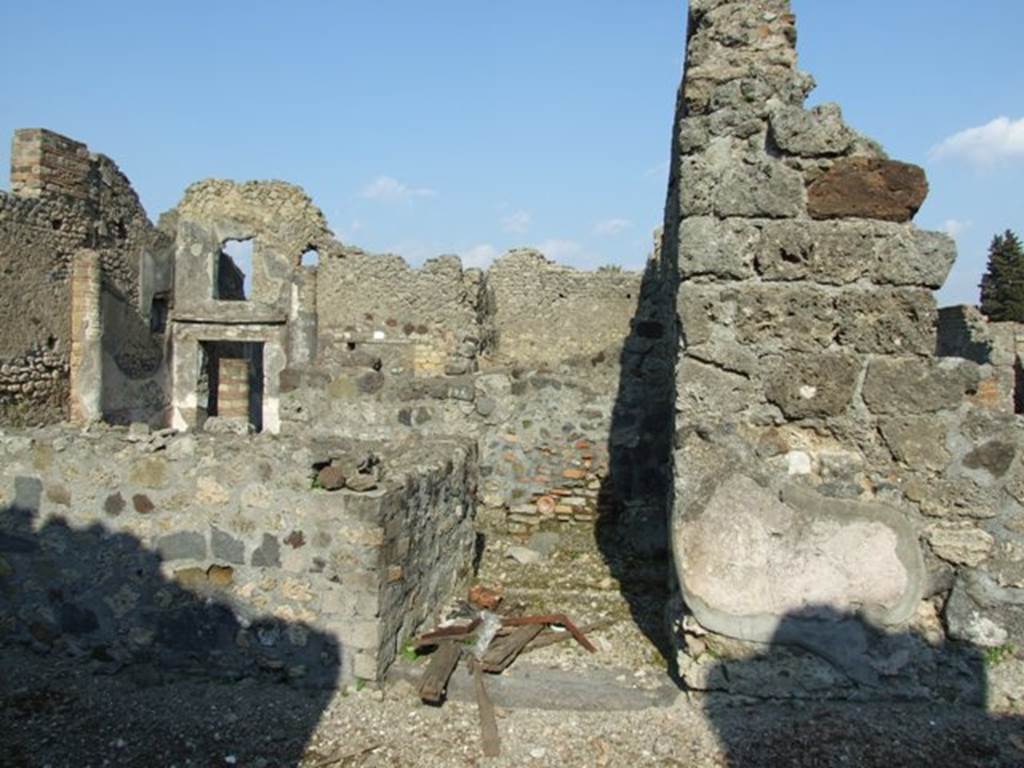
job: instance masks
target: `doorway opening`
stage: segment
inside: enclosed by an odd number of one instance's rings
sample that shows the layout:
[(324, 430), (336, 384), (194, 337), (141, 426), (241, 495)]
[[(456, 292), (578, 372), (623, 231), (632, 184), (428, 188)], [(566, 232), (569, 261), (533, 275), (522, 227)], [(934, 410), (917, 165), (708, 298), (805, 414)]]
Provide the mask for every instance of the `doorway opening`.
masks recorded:
[(263, 362), (264, 342), (202, 341), (200, 345), (200, 368), (197, 388), (201, 422), (210, 417), (249, 423), (257, 433), (263, 430), (263, 405), (264, 389)]

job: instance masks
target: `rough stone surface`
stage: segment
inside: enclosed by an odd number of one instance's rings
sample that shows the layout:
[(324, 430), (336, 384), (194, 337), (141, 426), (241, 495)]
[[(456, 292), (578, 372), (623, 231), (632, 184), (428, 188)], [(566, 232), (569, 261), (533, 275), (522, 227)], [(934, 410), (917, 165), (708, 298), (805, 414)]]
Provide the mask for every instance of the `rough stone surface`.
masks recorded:
[(735, 474), (720, 484), (702, 512), (674, 527), (674, 544), (683, 594), (698, 620), (707, 628), (741, 639), (768, 642), (778, 630), (783, 615), (812, 619), (819, 615), (841, 615), (858, 609), (889, 625), (907, 621), (920, 600), (924, 569), (914, 534), (896, 511), (880, 506), (824, 499), (802, 490), (798, 506), (784, 501), (749, 478)]
[(826, 173), (808, 187), (808, 213), (816, 219), (845, 218), (863, 218), (899, 222), (909, 222), (920, 208), (927, 196), (928, 186), (923, 170), (919, 166), (884, 159), (854, 157), (841, 159)]
[[(693, 0), (690, 9), (685, 75), (679, 94), (662, 248), (667, 293), (645, 294), (640, 314), (675, 313), (681, 346), (664, 354), (674, 365), (675, 429), (671, 506), (673, 547), (682, 593), (675, 625), (680, 639), (679, 670), (690, 687), (760, 696), (846, 696), (893, 686), (908, 696), (932, 696), (941, 688), (931, 670), (980, 656), (968, 645), (947, 650), (948, 637), (993, 647), (1023, 641), (1012, 585), (1021, 580), (1024, 480), (1015, 399), (1017, 331), (997, 328), (962, 311), (937, 314), (932, 291), (941, 286), (955, 260), (955, 245), (943, 234), (919, 231), (910, 223), (929, 190), (922, 169), (887, 158), (880, 146), (848, 128), (837, 105), (802, 106), (814, 80), (796, 68), (795, 23), (788, 0)], [(752, 664), (759, 652), (753, 641), (786, 647)]]

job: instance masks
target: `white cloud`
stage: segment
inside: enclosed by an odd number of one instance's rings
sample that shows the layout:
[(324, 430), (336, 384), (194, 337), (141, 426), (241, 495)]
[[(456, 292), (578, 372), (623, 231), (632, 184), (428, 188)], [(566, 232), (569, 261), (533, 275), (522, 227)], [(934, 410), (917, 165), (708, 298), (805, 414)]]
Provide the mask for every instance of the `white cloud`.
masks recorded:
[(942, 231), (955, 239), (969, 230), (973, 227), (973, 221), (963, 221), (956, 219), (948, 219), (943, 223)]
[(465, 268), (486, 268), (498, 257), (498, 249), (490, 243), (484, 243), (472, 247), (461, 252), (460, 255)]
[(645, 170), (643, 175), (647, 178), (668, 178), (670, 167), (670, 160), (666, 159), (656, 165)]
[(521, 234), (527, 232), (532, 220), (532, 216), (528, 211), (514, 211), (502, 217), (501, 222), (502, 229), (507, 233)]
[(597, 235), (607, 237), (619, 235), (632, 226), (632, 222), (626, 219), (618, 218), (612, 218), (607, 220), (599, 221), (594, 228), (594, 233)]
[(984, 125), (967, 129), (951, 136), (932, 148), (930, 155), (933, 160), (939, 160), (947, 158), (961, 159), (979, 166), (988, 167), (1000, 160), (1024, 159), (1024, 118), (1015, 120), (1002, 116)]
[(434, 189), (412, 187), (390, 176), (379, 176), (362, 190), (361, 196), (367, 199), (387, 201), (407, 200), (417, 198), (436, 197), (437, 193)]

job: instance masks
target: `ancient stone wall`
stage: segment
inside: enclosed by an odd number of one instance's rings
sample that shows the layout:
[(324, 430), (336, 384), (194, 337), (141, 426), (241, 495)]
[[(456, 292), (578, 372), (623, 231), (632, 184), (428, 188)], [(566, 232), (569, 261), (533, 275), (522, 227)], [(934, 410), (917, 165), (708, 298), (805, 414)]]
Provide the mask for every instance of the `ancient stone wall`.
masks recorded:
[[(803, 109), (813, 80), (796, 68), (795, 25), (787, 0), (693, 0), (690, 11), (686, 73), (679, 97), (664, 251), (678, 259), (678, 306), (682, 344), (676, 375), (677, 423), (672, 543), (687, 616), (687, 651), (679, 658), (683, 676), (692, 687), (729, 689), (757, 695), (843, 695), (851, 686), (928, 696), (951, 682), (943, 677), (961, 648), (1019, 645), (1024, 637), (1024, 508), (1018, 486), (1024, 480), (1019, 427), (1014, 417), (977, 396), (987, 372), (965, 358), (935, 358), (937, 317), (932, 291), (941, 285), (956, 255), (952, 241), (944, 235), (916, 230), (910, 222), (926, 196), (927, 184), (921, 169), (887, 159), (880, 147), (848, 128), (835, 104)], [(783, 676), (771, 665), (786, 654), (762, 658), (748, 643), (777, 643), (792, 651)]]
[(370, 254), (357, 249), (346, 248), (339, 253), (321, 259), (317, 290), (321, 352), (329, 357), (335, 353), (343, 354), (351, 344), (370, 344), (392, 367), (397, 366), (421, 375), (464, 374), (475, 370), (475, 361), (488, 339), (485, 286), (480, 270), (463, 270), (459, 257), (449, 256), (428, 260), (419, 270), (411, 267), (399, 256)]
[[(476, 461), (474, 445), (450, 440), (382, 450), (343, 441), (282, 443), (264, 438), (174, 435), (168, 432), (95, 428), (85, 434), (52, 428), (0, 435), (0, 641), (30, 643), (38, 652), (85, 653), (114, 663), (157, 662), (163, 668), (238, 676), (264, 671), (314, 685), (351, 682), (354, 678), (379, 679), (411, 633), (430, 620), (466, 572), (472, 559)], [(315, 468), (331, 460), (354, 463), (373, 451), (380, 461), (377, 487), (365, 493), (314, 489)]]
[[(242, 183), (217, 179), (208, 179), (191, 185), (175, 208), (161, 216), (160, 228), (175, 238), (175, 317), (212, 321), (230, 311), (253, 321), (256, 315), (286, 317), (291, 304), (292, 279), (304, 252), (313, 248), (325, 253), (336, 248), (322, 213), (298, 186), (276, 181), (253, 181)], [(228, 240), (252, 241), (252, 289), (247, 301), (221, 302), (215, 299), (215, 287), (218, 283), (221, 247)], [(229, 290), (228, 295), (236, 295), (238, 290)]]
[(639, 274), (606, 268), (591, 273), (553, 263), (535, 250), (516, 250), (502, 256), (487, 270), (486, 281), (493, 296), (496, 351), (501, 358), (529, 365), (553, 364), (572, 358), (584, 360), (599, 354), (617, 356), (629, 331), (630, 319), (634, 316), (639, 296), (640, 278)]
[(977, 399), (985, 403), (987, 407), (1007, 413), (1024, 413), (1024, 373), (1021, 366), (1022, 351), (1024, 351), (1024, 325), (1011, 322), (990, 322), (976, 307), (963, 305), (944, 308), (939, 311), (937, 354), (941, 357), (959, 357), (978, 363), (983, 374), (978, 387)]
[(105, 287), (137, 305), (139, 298), (139, 269), (144, 254), (164, 251), (169, 243), (151, 225), (127, 179), (109, 158), (88, 153), (86, 146), (46, 130), (30, 129), (16, 132), (12, 152), (12, 194), (0, 193), (0, 262), (4, 275), (0, 316), (5, 331), (0, 340), (0, 419), (6, 423), (55, 421), (67, 417), (70, 334), (70, 280), (73, 255), (79, 248), (93, 248), (100, 256)]

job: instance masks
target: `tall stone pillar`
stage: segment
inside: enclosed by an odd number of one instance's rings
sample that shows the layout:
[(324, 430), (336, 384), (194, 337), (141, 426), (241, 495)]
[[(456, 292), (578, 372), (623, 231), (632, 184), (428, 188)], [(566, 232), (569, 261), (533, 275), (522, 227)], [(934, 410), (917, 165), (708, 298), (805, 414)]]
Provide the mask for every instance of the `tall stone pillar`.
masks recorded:
[[(843, 682), (877, 684), (885, 670), (912, 667), (896, 648), (917, 648), (910, 633), (922, 613), (933, 616), (949, 591), (937, 595), (929, 574), (974, 560), (945, 548), (946, 536), (991, 544), (992, 537), (969, 518), (982, 493), (985, 509), (1006, 509), (1005, 479), (973, 474), (959, 465), (955, 448), (984, 438), (976, 423), (1005, 436), (1008, 455), (1015, 455), (1013, 426), (987, 413), (960, 429), (978, 382), (978, 366), (965, 360), (937, 360), (934, 289), (941, 287), (955, 258), (955, 244), (944, 234), (918, 231), (911, 222), (929, 189), (922, 169), (888, 159), (880, 146), (846, 126), (838, 105), (802, 106), (814, 80), (796, 67), (796, 27), (788, 0), (691, 0), (685, 76), (679, 93), (663, 255), (678, 262), (680, 345), (676, 377), (676, 430), (671, 545), (689, 627), (724, 639), (714, 660), (690, 652), (680, 656), (680, 671), (693, 687), (707, 686), (721, 655), (746, 643), (777, 643), (813, 652), (789, 674), (769, 678), (786, 691), (746, 690), (753, 695), (785, 695), (837, 674)], [(728, 676), (740, 681), (739, 667), (730, 666)], [(933, 515), (957, 520), (937, 524)], [(749, 680), (769, 680), (752, 671)]]
[(73, 423), (85, 424), (100, 420), (102, 416), (102, 306), (101, 302), (102, 270), (99, 254), (92, 250), (84, 249), (76, 253), (73, 260), (71, 283), (71, 338), (70, 361), (70, 418)]

